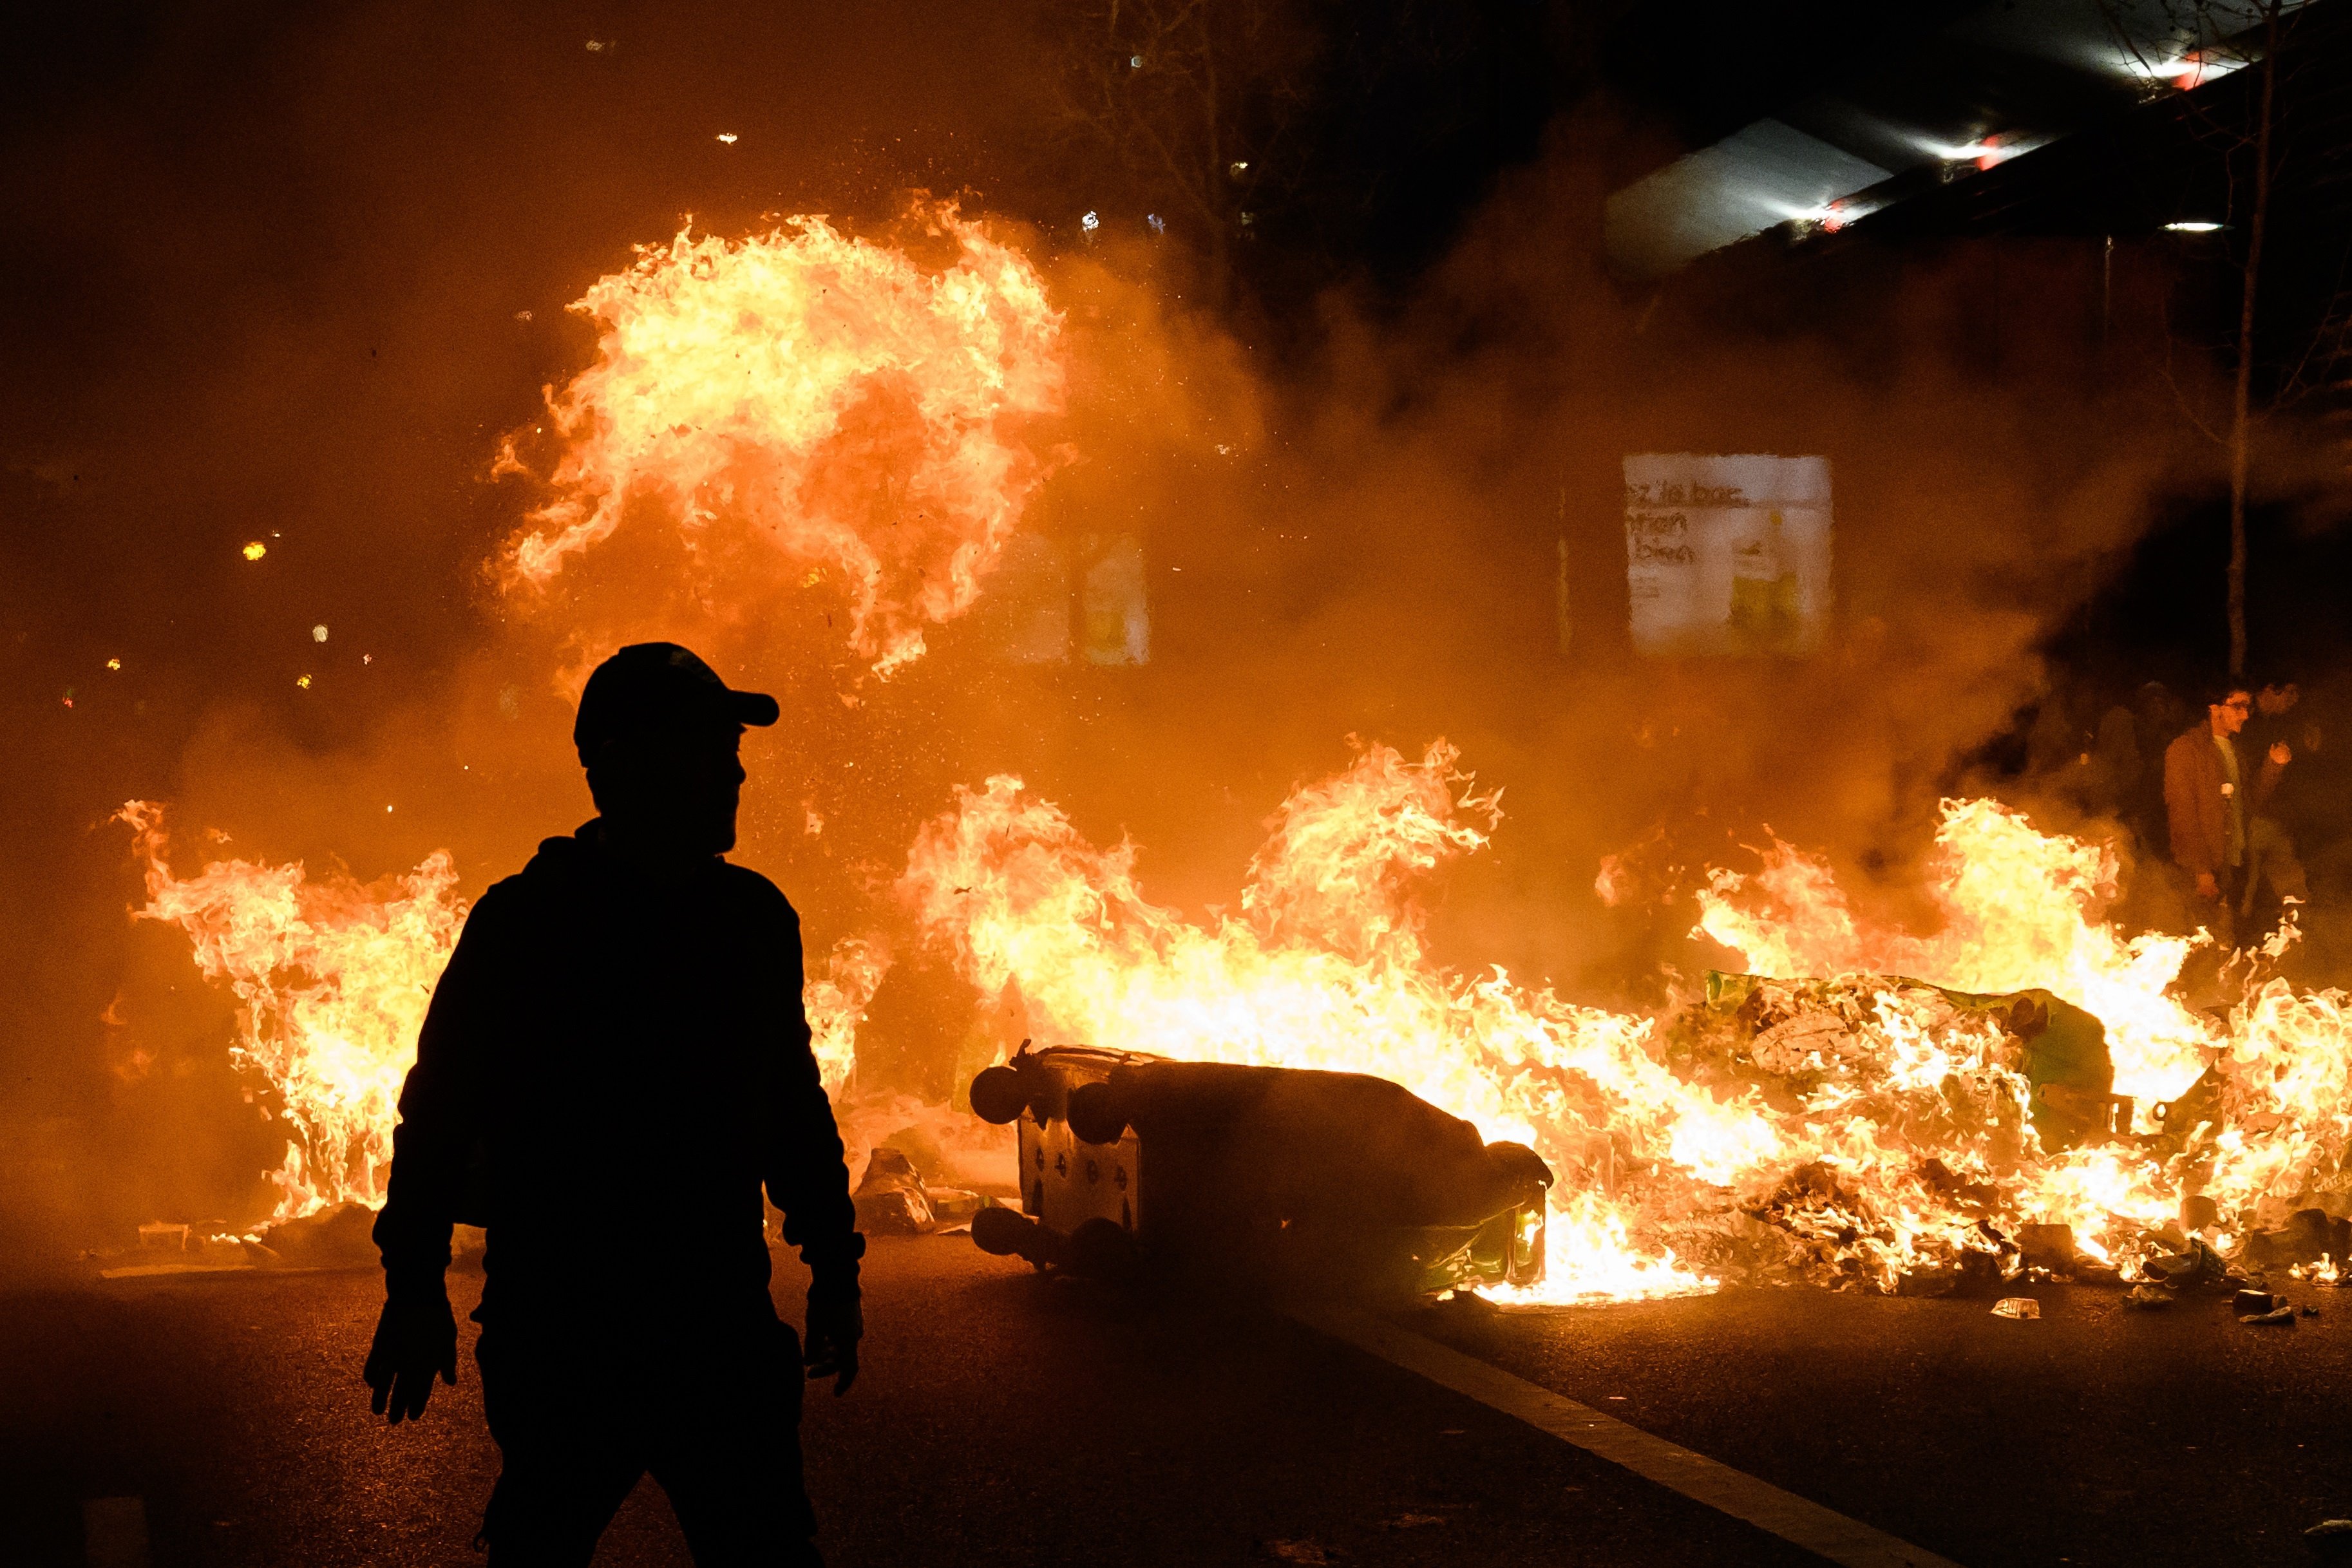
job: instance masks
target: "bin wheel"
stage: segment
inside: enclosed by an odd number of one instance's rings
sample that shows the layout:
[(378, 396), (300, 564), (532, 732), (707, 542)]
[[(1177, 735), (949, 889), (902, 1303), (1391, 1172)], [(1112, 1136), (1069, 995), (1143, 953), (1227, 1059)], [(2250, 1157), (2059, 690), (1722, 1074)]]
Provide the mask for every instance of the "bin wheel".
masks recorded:
[(1027, 1087), (1018, 1071), (1000, 1065), (985, 1069), (973, 1079), (968, 1094), (974, 1113), (990, 1124), (1004, 1125), (1016, 1121), (1028, 1104)]
[(1081, 1142), (1095, 1145), (1115, 1145), (1128, 1130), (1128, 1118), (1108, 1083), (1094, 1082), (1079, 1086), (1069, 1094), (1066, 1117), (1072, 1132)]

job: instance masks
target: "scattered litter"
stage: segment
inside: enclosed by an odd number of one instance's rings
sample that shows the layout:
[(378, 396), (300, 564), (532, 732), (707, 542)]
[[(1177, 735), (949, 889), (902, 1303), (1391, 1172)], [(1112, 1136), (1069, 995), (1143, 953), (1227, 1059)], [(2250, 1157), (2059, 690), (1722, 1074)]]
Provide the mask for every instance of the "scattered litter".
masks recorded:
[(737, 142), (740, 139), (737, 133), (727, 132), (718, 134), (715, 139), (723, 144), (731, 145)]
[(2157, 1310), (2169, 1306), (2175, 1299), (2170, 1293), (2152, 1284), (2143, 1283), (2133, 1287), (2124, 1299), (2126, 1307), (2141, 1310)]
[(2021, 1321), (2037, 1320), (2041, 1317), (2040, 1303), (2035, 1298), (2012, 1298), (1998, 1300), (1991, 1310), (1992, 1315)]
[(2305, 1317), (2315, 1317), (2320, 1314), (2320, 1308), (2315, 1305), (2306, 1304), (2300, 1309), (2301, 1315)]
[(1432, 1527), (1444, 1527), (1450, 1522), (1443, 1516), (1424, 1513), (1406, 1512), (1392, 1519), (1382, 1521), (1381, 1528), (1385, 1530), (1403, 1530)]
[(2281, 1299), (2266, 1291), (2250, 1290), (2238, 1291), (2232, 1301), (2232, 1312), (2242, 1315), (2270, 1313), (2284, 1303)]
[(2242, 1324), (2256, 1326), (2294, 1326), (2297, 1321), (2297, 1312), (2292, 1304), (2283, 1304), (2274, 1310), (2256, 1314), (2240, 1316), (2237, 1321)]
[(329, 627), (323, 623), (314, 625), (310, 632), (315, 643), (323, 643), (329, 640)]
[(873, 1148), (863, 1177), (853, 1197), (862, 1229), (874, 1234), (929, 1235), (965, 1228), (987, 1201), (977, 1193), (960, 1188), (930, 1186), (904, 1152), (887, 1145)]
[(1296, 1540), (1265, 1540), (1257, 1543), (1265, 1554), (1277, 1562), (1306, 1565), (1327, 1565), (1344, 1560), (1348, 1554), (1341, 1549), (1327, 1545), (1310, 1539)]
[(266, 543), (257, 540), (247, 543), (242, 549), (243, 558), (249, 561), (258, 561), (266, 556), (268, 549)]

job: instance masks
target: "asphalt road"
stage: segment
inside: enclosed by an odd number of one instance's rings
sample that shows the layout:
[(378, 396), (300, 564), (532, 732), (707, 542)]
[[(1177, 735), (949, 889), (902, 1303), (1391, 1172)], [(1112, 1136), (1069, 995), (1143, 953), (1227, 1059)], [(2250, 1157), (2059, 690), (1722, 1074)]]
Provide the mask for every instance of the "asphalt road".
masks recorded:
[[(807, 1425), (812, 1485), (835, 1564), (1622, 1564), (1805, 1563), (1804, 1553), (1467, 1400), (1274, 1316), (1127, 1302), (977, 1253), (964, 1238), (877, 1242), (868, 1266), (868, 1367), (848, 1399), (813, 1390)], [(1994, 1319), (1984, 1304), (1767, 1291), (1548, 1314), (1454, 1306), (1399, 1317), (1421, 1333), (1965, 1563), (2300, 1563), (2304, 1524), (2352, 1508), (2352, 1431), (2343, 1418), (2352, 1293), (2310, 1292), (2324, 1314), (2286, 1331), (2239, 1327), (2221, 1296), (2149, 1315), (2120, 1310), (2112, 1292), (2043, 1291), (2040, 1322)], [(372, 1272), (130, 1279), (0, 1298), (0, 1562), (87, 1564), (86, 1500), (139, 1498), (154, 1564), (463, 1564), (496, 1464), (469, 1375), (413, 1429), (372, 1421), (356, 1375), (379, 1299)], [(683, 1564), (685, 1550), (657, 1487), (635, 1494), (598, 1557), (606, 1564)]]
[[(835, 1564), (1154, 1564), (1800, 1563), (1804, 1554), (1470, 1402), (1274, 1316), (1138, 1306), (985, 1256), (953, 1237), (876, 1244), (867, 1266), (867, 1367), (847, 1399), (813, 1390), (805, 1432), (827, 1558)], [(154, 1564), (425, 1564), (478, 1563), (468, 1548), (496, 1464), (470, 1379), (437, 1395), (421, 1427), (387, 1429), (370, 1419), (357, 1375), (380, 1296), (374, 1275), (357, 1272), (203, 1276), (122, 1281), (0, 1299), (0, 1562), (83, 1564), (86, 1499), (141, 1498)], [(606, 1539), (600, 1564), (682, 1564), (684, 1547), (657, 1487), (642, 1484)], [(458, 1310), (469, 1308), (473, 1281), (458, 1280)]]
[(2302, 1529), (2352, 1510), (2352, 1294), (2273, 1281), (2274, 1289), (2321, 1312), (2290, 1328), (2238, 1325), (2228, 1291), (2185, 1297), (2158, 1312), (2126, 1309), (2117, 1290), (2053, 1287), (2032, 1289), (2043, 1316), (2023, 1322), (1991, 1315), (1989, 1301), (1910, 1300), (1796, 1291), (1739, 1291), (1700, 1299), (1550, 1313), (1434, 1310), (1400, 1319), (1430, 1337), (1973, 1568), (2002, 1564), (2311, 1564)]

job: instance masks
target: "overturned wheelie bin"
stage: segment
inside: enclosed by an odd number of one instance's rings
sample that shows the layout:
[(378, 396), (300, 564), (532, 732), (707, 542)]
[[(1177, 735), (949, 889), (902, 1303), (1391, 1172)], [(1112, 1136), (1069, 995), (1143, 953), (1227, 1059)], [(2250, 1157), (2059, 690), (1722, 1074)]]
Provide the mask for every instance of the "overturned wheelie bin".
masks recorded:
[(970, 1088), (973, 1111), (991, 1124), (1017, 1124), (1023, 1208), (986, 1208), (973, 1219), (973, 1239), (984, 1250), (1078, 1274), (1271, 1292), (1402, 1298), (1475, 1284), (1531, 1284), (1542, 1277), (1548, 1166), (1522, 1144), (1486, 1144), (1473, 1125), (1436, 1109), (1392, 1082), (1363, 1074), (1181, 1061), (1082, 1046), (1024, 1048), (1009, 1063), (983, 1071)]

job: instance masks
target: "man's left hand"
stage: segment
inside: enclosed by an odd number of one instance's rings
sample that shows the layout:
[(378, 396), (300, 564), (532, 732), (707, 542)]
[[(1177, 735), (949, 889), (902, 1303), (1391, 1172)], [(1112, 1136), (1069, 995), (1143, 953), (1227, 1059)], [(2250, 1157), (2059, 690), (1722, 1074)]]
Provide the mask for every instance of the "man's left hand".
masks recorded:
[(857, 1376), (858, 1349), (863, 1332), (861, 1297), (856, 1283), (844, 1287), (821, 1281), (812, 1285), (807, 1301), (803, 1357), (808, 1378), (813, 1381), (833, 1376), (836, 1396), (846, 1394)]
[(2275, 742), (2270, 747), (2268, 754), (2270, 761), (2283, 768), (2291, 762), (2293, 755), (2291, 748), (2284, 742)]

